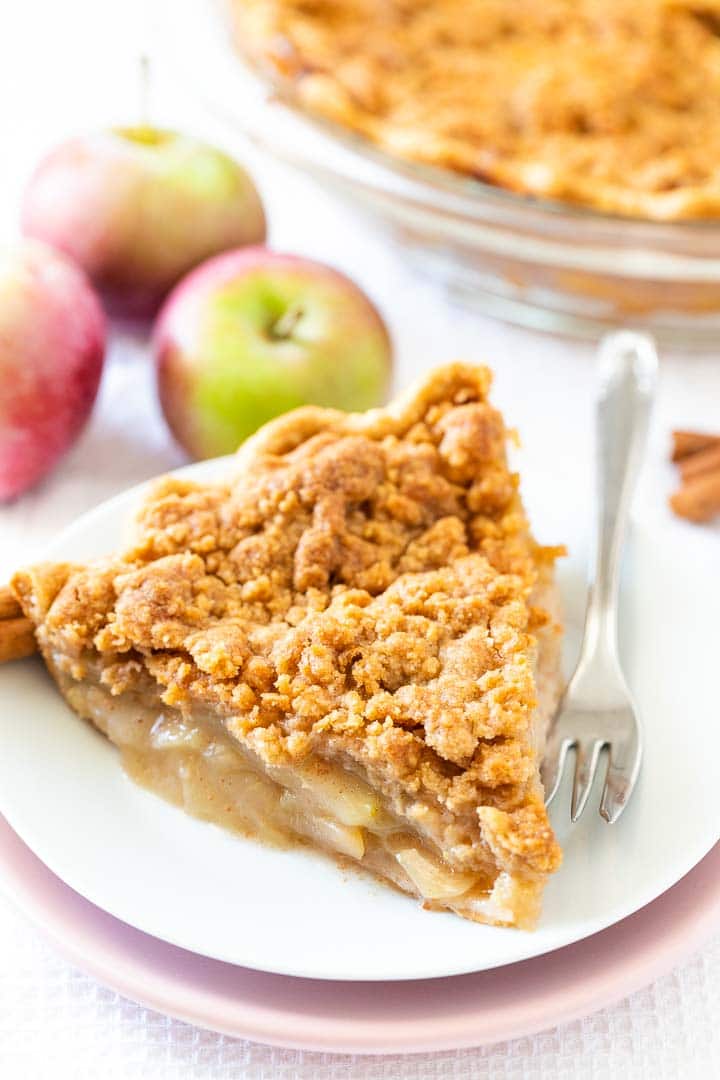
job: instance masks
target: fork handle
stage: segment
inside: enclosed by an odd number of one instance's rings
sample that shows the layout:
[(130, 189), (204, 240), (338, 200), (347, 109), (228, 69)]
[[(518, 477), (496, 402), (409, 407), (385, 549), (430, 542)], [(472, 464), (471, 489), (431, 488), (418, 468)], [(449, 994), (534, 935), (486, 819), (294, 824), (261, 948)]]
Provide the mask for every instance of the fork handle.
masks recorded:
[(591, 570), (591, 585), (586, 620), (583, 652), (587, 655), (605, 647), (608, 657), (617, 657), (617, 607), (620, 558), (626, 531), (630, 504), (642, 461), (657, 377), (658, 360), (654, 343), (649, 336), (623, 330), (603, 338), (599, 352), (599, 390), (596, 408), (596, 460), (597, 532)]

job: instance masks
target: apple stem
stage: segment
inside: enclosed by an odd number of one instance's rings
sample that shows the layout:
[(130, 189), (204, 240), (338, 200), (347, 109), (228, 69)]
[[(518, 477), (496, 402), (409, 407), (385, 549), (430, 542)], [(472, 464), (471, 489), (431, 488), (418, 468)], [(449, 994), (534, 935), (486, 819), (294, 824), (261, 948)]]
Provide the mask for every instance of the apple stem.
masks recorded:
[(141, 128), (149, 125), (150, 119), (150, 82), (151, 68), (149, 56), (143, 52), (138, 56), (139, 78), (139, 119)]
[(275, 339), (283, 340), (291, 337), (297, 325), (304, 313), (301, 305), (293, 305), (286, 310), (283, 314), (270, 328), (270, 335)]

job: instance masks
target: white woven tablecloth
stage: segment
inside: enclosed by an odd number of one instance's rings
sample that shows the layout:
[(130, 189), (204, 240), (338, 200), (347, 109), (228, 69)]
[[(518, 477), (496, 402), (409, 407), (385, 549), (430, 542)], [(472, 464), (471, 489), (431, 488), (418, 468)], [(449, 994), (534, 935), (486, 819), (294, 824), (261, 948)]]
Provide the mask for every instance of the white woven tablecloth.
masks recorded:
[[(275, 1050), (199, 1030), (127, 1002), (71, 967), (0, 896), (0, 1077), (4, 1080), (231, 1078), (327, 1080), (347, 1076), (388, 1080), (481, 1080), (627, 1077), (631, 1080), (705, 1080), (720, 1075), (720, 940), (648, 988), (587, 1019), (536, 1036), (473, 1051), (406, 1057), (356, 1058)], [(309, 185), (275, 170), (268, 162), (252, 162), (269, 208), (273, 246), (326, 260), (346, 270), (378, 301), (389, 321), (398, 351), (397, 385), (431, 365), (455, 357), (490, 361), (498, 373), (496, 399), (523, 433), (526, 448), (560, 467), (564, 453), (590, 454), (587, 436), (592, 400), (592, 377), (588, 350), (509, 329), (454, 307), (435, 286), (415, 278), (383, 239)], [(45, 0), (29, 0), (3, 7), (0, 21), (0, 237), (14, 230), (18, 196), (33, 161), (44, 148), (71, 131), (133, 118), (138, 22), (132, 5), (110, 5), (74, 0), (56, 6)], [(155, 404), (146, 355), (133, 342), (115, 338), (94, 419), (78, 445), (52, 477), (35, 492), (0, 512), (0, 579), (41, 550), (43, 542), (82, 511), (131, 484), (181, 463), (182, 454), (170, 443)], [(658, 433), (677, 423), (720, 428), (720, 365), (716, 359), (666, 358), (658, 412)], [(157, 121), (226, 139), (189, 98), (159, 76), (152, 107)], [(658, 465), (658, 490), (670, 480)]]

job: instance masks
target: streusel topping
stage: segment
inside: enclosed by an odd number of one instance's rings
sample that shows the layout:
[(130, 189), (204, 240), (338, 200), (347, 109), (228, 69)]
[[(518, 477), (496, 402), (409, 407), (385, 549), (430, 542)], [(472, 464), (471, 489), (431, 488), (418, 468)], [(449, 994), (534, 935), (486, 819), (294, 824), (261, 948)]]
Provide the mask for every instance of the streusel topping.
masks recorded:
[[(311, 753), (359, 762), (410, 798), (456, 817), (455, 856), (470, 863), (480, 827), (485, 844), (541, 874), (555, 867), (560, 856), (541, 804), (530, 722), (536, 702), (533, 674), (536, 630), (548, 622), (545, 613), (531, 606), (531, 594), (552, 563), (555, 551), (536, 547), (505, 454), (506, 433), (501, 416), (486, 400), (491, 374), (483, 367), (452, 365), (435, 372), (415, 392), (389, 408), (356, 415), (305, 407), (268, 425), (240, 450), (234, 483), (209, 487), (171, 478), (158, 484), (141, 511), (133, 544), (123, 556), (55, 574), (58, 590), (35, 615), (41, 642), (63, 655), (71, 673), (80, 678), (88, 655), (101, 654), (103, 682), (118, 694), (148, 674), (162, 686), (167, 704), (189, 710), (199, 701), (219, 710), (232, 732), (268, 762), (298, 761)], [(14, 582), (20, 596), (33, 592), (22, 573)]]

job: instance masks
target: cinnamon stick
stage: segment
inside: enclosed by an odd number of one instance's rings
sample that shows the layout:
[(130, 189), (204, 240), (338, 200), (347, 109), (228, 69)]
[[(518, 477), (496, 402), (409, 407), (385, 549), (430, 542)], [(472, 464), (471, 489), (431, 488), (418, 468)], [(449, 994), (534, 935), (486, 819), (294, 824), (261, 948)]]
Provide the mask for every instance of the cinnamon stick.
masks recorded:
[(720, 436), (684, 430), (677, 430), (672, 432), (672, 462), (678, 462), (682, 461), (690, 456), (716, 446), (720, 446)]
[(707, 522), (720, 513), (720, 467), (716, 470), (705, 472), (685, 482), (670, 498), (669, 502), (672, 509), (677, 515), (697, 523)]
[(692, 454), (680, 462), (680, 471), (682, 480), (686, 482), (704, 473), (716, 471), (720, 471), (720, 443)]

